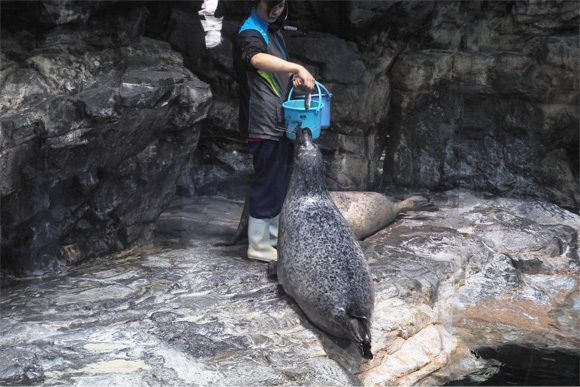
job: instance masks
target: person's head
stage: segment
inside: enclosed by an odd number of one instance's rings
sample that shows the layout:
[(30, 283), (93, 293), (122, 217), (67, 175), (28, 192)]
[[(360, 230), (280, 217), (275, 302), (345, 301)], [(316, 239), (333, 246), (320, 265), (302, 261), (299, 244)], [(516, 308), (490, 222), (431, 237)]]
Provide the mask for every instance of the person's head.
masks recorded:
[(285, 7), (286, 0), (262, 0), (258, 1), (255, 1), (254, 8), (259, 16), (265, 21), (269, 23), (274, 23), (283, 12)]

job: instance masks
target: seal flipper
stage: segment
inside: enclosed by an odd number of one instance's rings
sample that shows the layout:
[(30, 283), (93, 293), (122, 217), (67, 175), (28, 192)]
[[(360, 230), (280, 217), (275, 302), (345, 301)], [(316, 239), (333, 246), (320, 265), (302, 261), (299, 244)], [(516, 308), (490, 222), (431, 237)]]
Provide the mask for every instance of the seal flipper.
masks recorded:
[(223, 242), (219, 242), (212, 244), (215, 246), (232, 246), (237, 244), (244, 239), (247, 238), (248, 233), (249, 213), (249, 189), (246, 193), (244, 205), (239, 223), (236, 232), (232, 235), (228, 241)]
[(369, 360), (371, 360), (373, 359), (373, 355), (371, 351), (371, 346), (370, 342), (363, 342), (362, 347), (362, 349), (363, 357)]
[(229, 245), (233, 245), (248, 235), (249, 208), (250, 207), (249, 202), (249, 188), (245, 196), (245, 200), (239, 224), (237, 230), (227, 243)]
[(400, 212), (415, 211), (438, 211), (439, 209), (434, 203), (430, 201), (430, 199), (423, 196), (413, 196), (398, 203), (398, 205), (401, 207)]
[(268, 263), (267, 270), (267, 276), (272, 279), (277, 278), (277, 261), (271, 261)]

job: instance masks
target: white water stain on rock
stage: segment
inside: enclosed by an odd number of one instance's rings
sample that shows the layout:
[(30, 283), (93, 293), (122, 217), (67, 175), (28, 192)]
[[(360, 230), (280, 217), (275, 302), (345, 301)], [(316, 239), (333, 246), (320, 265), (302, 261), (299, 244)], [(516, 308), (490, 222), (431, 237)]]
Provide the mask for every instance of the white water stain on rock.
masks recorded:
[(129, 343), (125, 344), (107, 343), (90, 343), (84, 345), (84, 348), (89, 351), (96, 352), (106, 352), (104, 353), (112, 352), (118, 350), (124, 349), (128, 347)]
[(140, 370), (149, 370), (152, 368), (142, 360), (113, 360), (90, 364), (78, 370), (69, 370), (68, 372), (76, 373), (99, 374), (111, 373), (120, 374), (136, 372)]
[[(120, 382), (122, 381), (127, 382), (128, 380), (121, 375), (125, 374), (129, 374), (141, 371), (146, 371), (151, 370), (151, 367), (142, 360), (126, 360), (119, 359), (115, 360), (105, 361), (89, 364), (82, 368), (78, 369), (66, 369), (62, 371), (46, 372), (45, 375), (46, 378), (53, 378), (57, 379), (65, 377), (79, 381), (83, 384), (82, 380), (95, 382), (97, 380), (101, 380), (105, 381), (107, 379), (100, 379), (98, 375), (103, 375), (107, 374), (107, 378), (116, 379)], [(111, 385), (109, 380), (106, 385)]]
[(110, 286), (98, 287), (90, 288), (81, 292), (61, 295), (56, 297), (55, 301), (56, 305), (62, 305), (78, 303), (81, 300), (90, 300), (94, 302), (109, 300), (115, 300), (127, 298), (130, 294), (135, 293), (135, 291), (126, 287), (117, 285), (112, 285)]

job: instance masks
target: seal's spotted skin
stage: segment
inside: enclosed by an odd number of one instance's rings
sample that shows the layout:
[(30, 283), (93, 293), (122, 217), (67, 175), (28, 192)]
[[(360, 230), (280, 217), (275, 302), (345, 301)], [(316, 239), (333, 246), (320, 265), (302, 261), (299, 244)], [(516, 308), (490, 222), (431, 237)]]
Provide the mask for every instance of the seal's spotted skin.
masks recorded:
[(277, 276), (286, 293), (292, 297), (312, 322), (322, 330), (337, 337), (350, 338), (360, 345), (364, 357), (372, 359), (370, 326), (374, 303), (374, 290), (371, 275), (362, 250), (350, 226), (338, 210), (324, 184), (322, 156), (316, 145), (312, 143), (310, 129), (298, 129), (296, 133), (295, 166), (286, 198), (280, 217), (280, 230), (278, 244)]

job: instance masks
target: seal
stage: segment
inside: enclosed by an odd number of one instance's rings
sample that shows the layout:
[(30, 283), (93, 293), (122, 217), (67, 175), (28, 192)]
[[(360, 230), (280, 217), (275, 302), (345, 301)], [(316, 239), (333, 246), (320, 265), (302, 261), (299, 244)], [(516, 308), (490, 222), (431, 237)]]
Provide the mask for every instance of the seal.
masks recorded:
[(242, 212), (238, 226), (235, 232), (226, 242), (222, 243), (215, 243), (216, 246), (232, 246), (245, 239), (247, 239), (248, 234), (249, 212), (249, 188), (246, 192), (244, 204)]
[(330, 194), (338, 209), (345, 218), (353, 230), (357, 238), (361, 240), (375, 233), (394, 221), (399, 215), (408, 211), (434, 211), (438, 209), (428, 198), (421, 196), (413, 196), (398, 202), (393, 201), (386, 196), (376, 192), (332, 191)]
[(368, 359), (372, 359), (370, 326), (374, 307), (374, 289), (371, 274), (363, 252), (353, 231), (334, 203), (326, 187), (323, 172), (323, 159), (318, 147), (313, 143), (310, 128), (298, 129), (296, 131), (294, 169), (280, 216), (280, 228), (278, 238), (278, 261), (276, 265), (276, 275), (285, 292), (293, 299), (312, 323), (323, 331), (336, 337), (351, 339), (358, 345), (362, 355)]
[[(330, 194), (332, 199), (355, 233), (357, 239), (361, 240), (375, 233), (390, 224), (400, 215), (409, 211), (436, 211), (438, 208), (427, 198), (423, 196), (413, 196), (400, 201), (395, 201), (380, 193), (367, 191), (331, 191)], [(248, 194), (246, 198), (237, 230), (227, 242), (218, 245), (233, 245), (247, 238), (249, 213), (249, 207)]]

